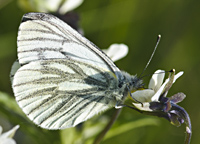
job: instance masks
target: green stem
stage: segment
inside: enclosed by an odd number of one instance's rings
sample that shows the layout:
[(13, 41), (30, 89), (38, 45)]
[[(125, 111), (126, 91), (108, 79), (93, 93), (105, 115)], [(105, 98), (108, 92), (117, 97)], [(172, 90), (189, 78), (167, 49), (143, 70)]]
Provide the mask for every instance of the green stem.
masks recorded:
[(112, 126), (118, 117), (122, 109), (120, 108), (121, 109), (116, 109), (114, 114), (107, 125), (106, 126), (100, 134), (98, 135), (93, 143), (94, 144), (99, 144), (102, 140), (108, 131)]

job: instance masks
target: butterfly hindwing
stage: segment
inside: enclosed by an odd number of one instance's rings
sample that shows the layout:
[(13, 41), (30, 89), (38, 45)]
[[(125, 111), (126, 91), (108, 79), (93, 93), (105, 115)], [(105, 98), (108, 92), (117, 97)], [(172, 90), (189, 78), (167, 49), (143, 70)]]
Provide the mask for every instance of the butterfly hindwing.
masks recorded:
[[(113, 93), (118, 87), (116, 78), (113, 73), (111, 73), (103, 69), (77, 61), (66, 60), (62, 59), (57, 59), (55, 60), (35, 61), (21, 67), (16, 73), (14, 77), (13, 84), (13, 89), (15, 94), (16, 100), (22, 109), (28, 117), (38, 125), (44, 128), (51, 129), (61, 129), (74, 126), (81, 122), (85, 121), (96, 114), (109, 108), (115, 106), (116, 100), (113, 95)], [(83, 70), (87, 67), (87, 71)]]

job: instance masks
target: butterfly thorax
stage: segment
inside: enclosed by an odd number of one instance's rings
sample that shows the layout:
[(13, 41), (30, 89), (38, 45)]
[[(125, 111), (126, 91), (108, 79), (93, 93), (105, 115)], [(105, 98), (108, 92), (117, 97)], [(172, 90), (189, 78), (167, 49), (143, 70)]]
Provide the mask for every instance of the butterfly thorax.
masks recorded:
[(121, 99), (123, 102), (127, 96), (132, 92), (137, 90), (143, 87), (143, 85), (144, 85), (142, 80), (135, 75), (136, 76), (133, 76), (129, 74), (126, 72), (122, 71), (122, 73), (124, 77), (124, 79), (119, 81), (119, 85), (118, 85), (120, 93), (121, 91), (123, 96)]

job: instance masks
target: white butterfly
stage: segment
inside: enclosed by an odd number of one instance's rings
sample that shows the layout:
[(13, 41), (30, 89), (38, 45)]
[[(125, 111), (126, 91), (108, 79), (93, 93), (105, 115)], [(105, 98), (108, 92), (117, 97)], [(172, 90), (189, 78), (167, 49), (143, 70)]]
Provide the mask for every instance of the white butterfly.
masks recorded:
[(11, 78), (13, 90), (18, 104), (27, 116), (36, 124), (47, 129), (62, 129), (72, 127), (111, 107), (118, 107), (131, 92), (143, 86), (142, 81), (135, 76), (131, 76), (128, 74), (119, 70), (107, 55), (96, 46), (77, 32), (64, 22), (52, 15), (43, 13), (28, 13), (23, 16), (19, 29), (17, 41), (18, 49), (18, 62), (15, 62), (11, 71)]

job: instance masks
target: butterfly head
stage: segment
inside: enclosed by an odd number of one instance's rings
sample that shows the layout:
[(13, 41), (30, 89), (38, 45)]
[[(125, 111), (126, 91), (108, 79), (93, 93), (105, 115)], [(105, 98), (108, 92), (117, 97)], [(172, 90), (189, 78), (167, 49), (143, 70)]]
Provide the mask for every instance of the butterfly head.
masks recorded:
[(126, 72), (121, 71), (123, 72), (122, 73), (124, 77), (123, 83), (127, 85), (127, 88), (128, 86), (131, 92), (139, 89), (143, 88), (144, 86), (142, 79), (138, 78), (136, 75), (134, 76), (131, 75)]

